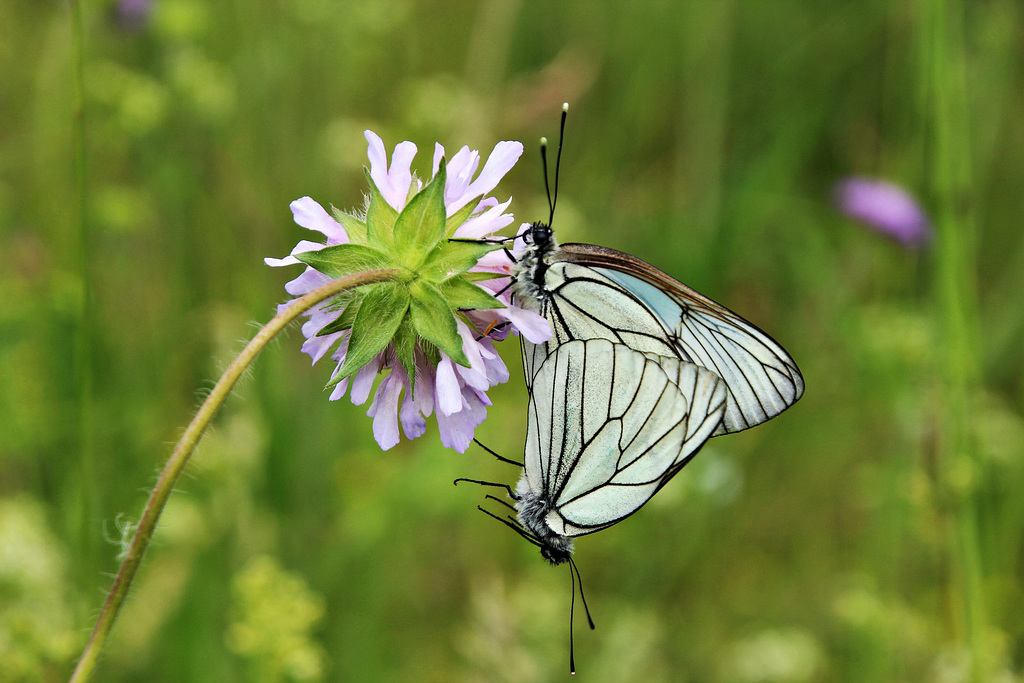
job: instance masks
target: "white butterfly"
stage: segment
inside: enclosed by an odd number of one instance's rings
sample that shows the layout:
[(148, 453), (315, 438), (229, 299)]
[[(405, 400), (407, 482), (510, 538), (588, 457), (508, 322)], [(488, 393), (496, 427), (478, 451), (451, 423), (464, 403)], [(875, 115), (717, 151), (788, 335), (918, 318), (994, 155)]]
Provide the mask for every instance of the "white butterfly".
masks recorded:
[[(605, 528), (639, 509), (689, 460), (710, 436), (740, 431), (773, 418), (797, 401), (805, 391), (802, 375), (788, 352), (758, 327), (636, 257), (604, 247), (584, 244), (558, 245), (551, 230), (549, 223), (532, 223), (524, 235), (527, 246), (512, 269), (512, 294), (519, 306), (537, 312), (550, 323), (554, 336), (542, 345), (521, 340), (530, 405), (524, 471), (513, 497), (519, 521), (547, 559), (557, 564), (569, 560), (571, 538)], [(556, 204), (549, 193), (550, 215)], [(564, 104), (562, 119), (563, 133), (567, 108)], [(547, 164), (542, 140), (546, 186)]]
[(569, 560), (572, 544), (571, 538), (603, 529), (631, 515), (686, 464), (719, 425), (725, 411), (727, 390), (717, 375), (692, 363), (635, 351), (625, 345), (602, 339), (569, 341), (556, 347), (542, 362), (533, 381), (534, 391), (530, 398), (524, 472), (514, 496), (519, 520), (540, 548), (543, 556), (555, 565)]
[[(573, 538), (607, 528), (637, 511), (694, 456), (710, 436), (741, 431), (778, 415), (802, 396), (805, 383), (792, 357), (760, 328), (634, 256), (603, 247), (584, 244), (558, 245), (552, 231), (549, 223), (533, 223), (523, 235), (527, 245), (512, 268), (512, 293), (517, 304), (542, 315), (554, 329), (552, 339), (539, 345), (522, 338), (523, 361), (530, 398), (523, 474), (514, 492), (508, 485), (461, 479), (508, 490), (519, 522), (487, 512), (539, 547), (543, 557), (553, 564), (567, 563), (579, 578), (572, 558)], [(574, 672), (572, 630), (570, 626), (570, 671)], [(546, 142), (541, 148), (547, 186)], [(550, 216), (556, 205), (549, 191)], [(563, 105), (563, 133), (567, 108)]]
[(513, 269), (513, 293), (519, 305), (545, 316), (553, 328), (553, 338), (539, 345), (522, 339), (523, 361), (530, 398), (524, 469), (514, 497), (518, 519), (548, 560), (556, 564), (569, 560), (573, 537), (604, 529), (640, 509), (697, 451), (710, 436), (743, 430), (772, 418), (800, 399), (805, 385), (796, 364), (784, 349), (756, 326), (635, 257), (596, 245), (570, 244), (559, 248), (547, 224), (535, 223), (526, 234), (529, 245)]
[(522, 347), (527, 386), (531, 390), (539, 365), (560, 345), (575, 339), (609, 339), (640, 351), (690, 362), (715, 372), (726, 384), (729, 394), (725, 417), (715, 434), (737, 432), (770, 419), (797, 401), (804, 391), (804, 381), (794, 361), (779, 344), (753, 324), (634, 256), (601, 246), (582, 244), (558, 245), (548, 224), (534, 223), (525, 236), (531, 243), (513, 270), (513, 290), (519, 305), (543, 315), (550, 323), (555, 334), (547, 343), (536, 345), (523, 339)]

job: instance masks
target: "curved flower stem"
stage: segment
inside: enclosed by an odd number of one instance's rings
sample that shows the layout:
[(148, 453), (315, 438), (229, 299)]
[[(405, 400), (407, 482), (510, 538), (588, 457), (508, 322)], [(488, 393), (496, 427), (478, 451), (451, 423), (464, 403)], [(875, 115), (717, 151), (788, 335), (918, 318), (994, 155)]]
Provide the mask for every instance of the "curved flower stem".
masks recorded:
[(392, 269), (359, 273), (335, 280), (297, 299), (259, 331), (227, 369), (204, 402), (176, 445), (151, 494), (91, 635), (69, 683), (83, 683), (89, 679), (154, 533), (159, 518), (174, 486), (206, 428), (228, 396), (237, 380), (268, 343), (283, 329), (303, 313), (318, 303), (348, 289), (393, 279), (399, 272)]

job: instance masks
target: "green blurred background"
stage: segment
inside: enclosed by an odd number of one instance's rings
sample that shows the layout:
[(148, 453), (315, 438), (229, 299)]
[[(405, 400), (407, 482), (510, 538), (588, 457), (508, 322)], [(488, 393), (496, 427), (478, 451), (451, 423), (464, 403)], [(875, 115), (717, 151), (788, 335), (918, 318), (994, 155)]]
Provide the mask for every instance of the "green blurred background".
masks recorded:
[[(500, 188), (521, 222), (547, 217), (536, 140), (556, 135), (560, 104), (571, 101), (556, 228), (561, 239), (599, 243), (637, 254), (761, 325), (789, 349), (805, 373), (807, 394), (790, 412), (756, 430), (716, 439), (636, 517), (576, 544), (596, 632), (577, 624), (576, 653), (581, 681), (1018, 681), (1024, 676), (1024, 369), (1021, 216), (1024, 211), (1024, 5), (1006, 0), (662, 2), (344, 0), (85, 2), (78, 31), (67, 2), (0, 3), (0, 681), (61, 681), (69, 674), (117, 567), (117, 553), (174, 441), (221, 370), (285, 296), (281, 285), (299, 271), (269, 270), (262, 257), (284, 255), (307, 233), (292, 222), (288, 203), (304, 195), (343, 207), (362, 204), (365, 128), (421, 148), (415, 167), (427, 172), (434, 141), (489, 151), (499, 139), (522, 139), (528, 151)], [(96, 675), (101, 681), (545, 681), (568, 676), (569, 572), (549, 567), (533, 548), (475, 510), (485, 491), (451, 485), (459, 475), (514, 483), (519, 473), (474, 448), (464, 455), (442, 449), (435, 431), (381, 453), (363, 407), (326, 401), (327, 366), (311, 368), (295, 328), (265, 352), (216, 421), (172, 500)], [(886, 178), (916, 194), (937, 226), (932, 248), (914, 253), (841, 217), (829, 201), (832, 184), (851, 173)], [(516, 342), (501, 349), (514, 377), (498, 390), (480, 439), (510, 457), (522, 450), (526, 401)]]

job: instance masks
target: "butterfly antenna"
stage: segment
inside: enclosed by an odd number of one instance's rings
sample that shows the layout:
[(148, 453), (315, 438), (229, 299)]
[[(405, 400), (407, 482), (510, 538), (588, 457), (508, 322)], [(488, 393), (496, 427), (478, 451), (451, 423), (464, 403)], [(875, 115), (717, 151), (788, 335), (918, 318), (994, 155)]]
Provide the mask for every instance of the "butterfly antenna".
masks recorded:
[(581, 599), (591, 630), (596, 629), (583, 593), (582, 577), (577, 566), (572, 557), (569, 557), (571, 584), (570, 627), (570, 674), (575, 676), (576, 670), (574, 656), (574, 622), (575, 590), (578, 582)]
[(570, 563), (571, 591), (570, 622), (570, 674), (575, 676), (576, 670), (574, 656), (574, 623), (575, 588), (576, 582), (575, 574)]
[(558, 149), (556, 155), (556, 164), (554, 182), (554, 192), (552, 195), (548, 174), (547, 151), (547, 141), (546, 137), (541, 137), (541, 153), (544, 176), (545, 187), (549, 204), (549, 218), (548, 225), (552, 225), (554, 212), (557, 202), (559, 177), (560, 173), (560, 161), (562, 150), (566, 120), (569, 105), (566, 101), (563, 105), (561, 118)]
[(568, 107), (568, 102), (563, 103), (562, 112), (560, 123), (559, 143), (556, 158), (555, 181), (554, 196), (550, 206), (549, 227), (553, 220), (553, 216), (558, 195), (558, 187), (560, 175), (560, 162), (562, 151), (564, 135), (564, 131), (567, 117)]
[(579, 585), (581, 598), (591, 631), (594, 630), (596, 626), (591, 616), (585, 597), (582, 582), (582, 577), (577, 566), (571, 556), (569, 559), (571, 568), (575, 571)]

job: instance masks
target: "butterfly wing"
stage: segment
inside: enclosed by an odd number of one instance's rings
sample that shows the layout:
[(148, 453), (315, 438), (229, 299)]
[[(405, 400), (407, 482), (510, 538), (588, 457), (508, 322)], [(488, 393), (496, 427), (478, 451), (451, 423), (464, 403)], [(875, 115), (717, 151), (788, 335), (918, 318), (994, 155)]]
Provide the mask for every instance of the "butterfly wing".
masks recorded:
[(524, 307), (537, 312), (548, 320), (553, 330), (553, 337), (545, 343), (534, 344), (522, 339), (523, 360), (527, 387), (531, 389), (534, 376), (541, 365), (556, 348), (573, 340), (604, 339), (625, 345), (634, 350), (666, 357), (681, 357), (658, 314), (640, 301), (621, 284), (589, 265), (562, 260), (552, 263), (544, 272), (543, 295), (537, 298), (523, 297), (518, 303)]
[(556, 335), (545, 345), (524, 345), (524, 361), (528, 378), (553, 348), (571, 339), (605, 338), (625, 344), (633, 349), (682, 359), (712, 371), (725, 381), (729, 392), (728, 407), (716, 434), (740, 431), (776, 416), (798, 400), (805, 390), (802, 375), (790, 355), (771, 337), (751, 323), (643, 261), (625, 253), (595, 245), (565, 244), (551, 254), (551, 263), (545, 274), (545, 286), (551, 296), (540, 304)]
[(623, 345), (600, 339), (570, 341), (556, 347), (540, 366), (534, 378), (528, 418), (528, 429), (523, 478), (529, 489), (550, 501), (551, 511), (544, 520), (554, 533), (564, 536), (579, 536), (610, 526), (636, 511), (695, 454), (718, 426), (725, 412), (727, 393), (723, 382), (711, 371), (675, 358), (642, 353)]

